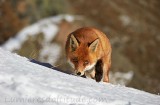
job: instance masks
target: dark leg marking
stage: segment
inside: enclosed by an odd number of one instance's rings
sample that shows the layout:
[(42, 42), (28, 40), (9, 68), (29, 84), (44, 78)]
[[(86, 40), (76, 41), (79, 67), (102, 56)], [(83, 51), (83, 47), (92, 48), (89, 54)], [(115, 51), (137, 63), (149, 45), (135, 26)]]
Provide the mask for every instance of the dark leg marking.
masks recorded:
[(95, 66), (95, 70), (96, 74), (95, 72), (95, 78), (96, 82), (100, 82), (102, 78), (103, 74), (103, 64), (101, 59), (99, 60), (98, 60)]

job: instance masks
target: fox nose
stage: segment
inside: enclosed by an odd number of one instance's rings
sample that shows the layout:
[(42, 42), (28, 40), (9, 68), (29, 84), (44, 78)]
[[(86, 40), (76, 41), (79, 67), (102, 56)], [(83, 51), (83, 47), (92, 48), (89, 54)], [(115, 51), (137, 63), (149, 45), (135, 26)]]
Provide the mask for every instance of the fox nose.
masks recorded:
[(77, 72), (77, 76), (78, 74), (80, 77), (81, 73), (82, 72)]

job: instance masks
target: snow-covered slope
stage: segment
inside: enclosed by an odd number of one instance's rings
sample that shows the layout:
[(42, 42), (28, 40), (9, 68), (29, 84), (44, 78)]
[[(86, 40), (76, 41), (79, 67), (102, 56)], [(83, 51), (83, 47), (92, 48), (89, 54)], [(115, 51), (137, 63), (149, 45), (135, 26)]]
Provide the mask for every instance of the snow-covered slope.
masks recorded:
[[(30, 25), (25, 27), (16, 34), (15, 37), (13, 37), (8, 40), (2, 45), (1, 46), (3, 49), (11, 51), (11, 52), (14, 51), (21, 49), (24, 42), (28, 40), (30, 38), (28, 37), (33, 38), (41, 33), (43, 33), (42, 34), (44, 38), (42, 42), (41, 40), (41, 44), (43, 47), (38, 50), (40, 50), (38, 56), (39, 54), (39, 60), (45, 62), (52, 63), (50, 64), (55, 64), (55, 63), (59, 58), (61, 50), (61, 47), (56, 43), (51, 42), (55, 37), (59, 31), (59, 24), (64, 20), (68, 22), (73, 22), (71, 21), (78, 20), (79, 18), (79, 16), (74, 16), (66, 14), (62, 14), (64, 15), (59, 15), (50, 17), (43, 19), (40, 20)], [(52, 57), (56, 58), (53, 61)], [(39, 52), (34, 52), (34, 53), (38, 53)], [(33, 52), (29, 52), (31, 53), (33, 54)], [(36, 45), (35, 42), (34, 45)], [(32, 58), (35, 56), (31, 57)], [(53, 50), (54, 48), (54, 52)]]
[(93, 80), (74, 76), (62, 73), (33, 63), (29, 62), (27, 58), (21, 57), (15, 54), (11, 54), (10, 52), (5, 51), (0, 48), (0, 101), (0, 105), (25, 105), (30, 104), (30, 105), (34, 104), (39, 105), (61, 105), (65, 104), (74, 105), (111, 105), (160, 105), (160, 96), (148, 93), (134, 89), (125, 87), (126, 86), (115, 85), (103, 83), (97, 83)]
[[(4, 43), (1, 47), (6, 50), (13, 52), (16, 51), (18, 52), (25, 51), (25, 49), (29, 49), (31, 48), (30, 54), (23, 55), (33, 59), (36, 58), (36, 54), (38, 58), (38, 60), (42, 62), (46, 62), (57, 66), (57, 63), (60, 62), (62, 64), (65, 59), (60, 57), (65, 55), (60, 53), (63, 52), (63, 49), (61, 49), (65, 47), (55, 41), (53, 41), (56, 36), (57, 35), (59, 35), (56, 33), (61, 33), (60, 30), (61, 27), (60, 27), (64, 20), (70, 23), (79, 20), (83, 21), (83, 17), (78, 15), (61, 14), (61, 15), (54, 16), (42, 19), (30, 25), (25, 27), (16, 34), (15, 37), (11, 38)], [(127, 85), (132, 79), (134, 75), (134, 73), (132, 69), (128, 69), (130, 70), (127, 72), (121, 72), (121, 70), (117, 70), (113, 72), (111, 70), (109, 74), (110, 76), (111, 83), (116, 84)], [(28, 48), (24, 47), (25, 44), (23, 43), (27, 42), (27, 39), (30, 43), (29, 39), (35, 38), (40, 34), (42, 34), (44, 38), (40, 45), (39, 44), (37, 45), (37, 42), (32, 42), (33, 45), (38, 47), (36, 48), (32, 48), (28, 46)], [(117, 38), (115, 39), (111, 39), (111, 44), (115, 43), (120, 42), (118, 41), (122, 39)], [(122, 56), (120, 59), (122, 59), (124, 60)], [(68, 66), (64, 64), (63, 66), (67, 66), (66, 67)]]
[[(67, 20), (65, 21), (71, 22), (76, 19), (75, 18), (75, 17), (65, 14), (67, 15), (60, 15), (56, 16), (43, 19), (31, 25), (26, 27), (23, 29), (18, 33), (17, 33), (16, 37), (12, 38), (11, 38), (5, 42), (2, 46), (2, 48), (10, 51), (16, 50), (20, 48), (23, 42), (27, 40), (28, 36), (35, 36), (40, 33), (43, 33), (44, 35), (44, 39), (45, 39), (43, 43), (45, 43), (45, 44), (50, 42), (55, 37), (57, 32), (58, 32), (59, 29), (57, 24), (61, 22), (63, 20)], [(78, 17), (77, 15), (76, 17)]]

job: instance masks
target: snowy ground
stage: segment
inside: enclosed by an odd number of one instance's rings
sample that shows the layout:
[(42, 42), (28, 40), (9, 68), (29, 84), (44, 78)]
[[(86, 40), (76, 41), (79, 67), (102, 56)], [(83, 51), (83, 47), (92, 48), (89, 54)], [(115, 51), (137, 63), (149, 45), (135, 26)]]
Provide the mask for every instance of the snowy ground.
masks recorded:
[(5, 51), (0, 48), (0, 94), (1, 98), (0, 99), (0, 105), (26, 105), (30, 104), (39, 105), (76, 105), (160, 105), (160, 96), (148, 93), (128, 87), (103, 83), (98, 83), (93, 80), (74, 76), (62, 73), (33, 63), (29, 62), (27, 58), (21, 57), (15, 54), (11, 54), (10, 52)]
[[(12, 52), (12, 51), (20, 49), (22, 44), (28, 39), (28, 36), (35, 36), (40, 33), (43, 33), (44, 35), (45, 40), (42, 42), (42, 46), (43, 46), (41, 50), (40, 49), (39, 60), (43, 62), (47, 62), (54, 65), (59, 58), (60, 57), (61, 49), (62, 51), (61, 46), (60, 46), (56, 43), (51, 43), (51, 40), (53, 40), (59, 30), (59, 28), (58, 24), (63, 20), (65, 20), (69, 22), (73, 22), (73, 21), (82, 19), (82, 17), (80, 16), (75, 16), (69, 15), (65, 14), (67, 15), (59, 15), (47, 18), (40, 20), (37, 22), (31, 25), (26, 27), (23, 29), (18, 33), (17, 33), (16, 37), (12, 38), (11, 38), (7, 41), (1, 46), (3, 49), (8, 50)], [(112, 72), (111, 70), (110, 74), (111, 82), (115, 84), (127, 85), (132, 79), (134, 74), (134, 72), (130, 71), (125, 73), (123, 72)], [(30, 49), (29, 47), (28, 49)], [(32, 51), (31, 53), (33, 53)]]
[[(44, 37), (44, 41), (42, 42), (41, 42), (43, 47), (42, 48), (40, 51), (40, 55), (39, 57), (40, 61), (47, 62), (53, 64), (56, 62), (60, 55), (61, 49), (61, 47), (55, 43), (51, 43), (51, 42), (54, 38), (58, 32), (59, 30), (58, 24), (63, 20), (65, 20), (69, 22), (71, 22), (75, 20), (75, 18), (77, 19), (80, 17), (78, 16), (73, 16), (69, 15), (65, 14), (67, 15), (59, 15), (47, 18), (40, 20), (37, 22), (31, 25), (24, 28), (19, 32), (17, 33), (16, 37), (11, 38), (2, 45), (1, 47), (6, 50), (11, 51), (11, 52), (15, 50), (19, 50), (24, 42), (27, 40), (29, 36), (32, 37), (37, 35), (41, 33), (43, 33)], [(52, 59), (54, 56), (54, 60)], [(46, 58), (47, 55), (47, 60)]]
[(12, 38), (11, 38), (1, 46), (4, 49), (11, 51), (15, 50), (20, 49), (23, 42), (27, 40), (28, 36), (34, 36), (40, 33), (43, 33), (45, 38), (44, 43), (46, 44), (50, 42), (55, 36), (57, 33), (59, 29), (57, 25), (59, 23), (63, 20), (65, 20), (69, 22), (70, 22), (74, 21), (76, 16), (74, 17), (70, 15), (57, 15), (59, 16), (55, 16), (43, 19), (31, 25), (26, 27), (23, 29), (18, 33), (17, 33), (16, 37)]

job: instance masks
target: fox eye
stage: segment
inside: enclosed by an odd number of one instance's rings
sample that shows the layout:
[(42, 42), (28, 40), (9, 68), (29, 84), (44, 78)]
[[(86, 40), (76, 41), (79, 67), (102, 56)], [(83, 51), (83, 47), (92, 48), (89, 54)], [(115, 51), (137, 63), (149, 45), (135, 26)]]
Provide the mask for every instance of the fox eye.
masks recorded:
[(84, 63), (85, 66), (89, 64), (89, 61), (87, 59)]
[(78, 59), (77, 58), (73, 58), (72, 61), (72, 62), (77, 63), (78, 63)]

